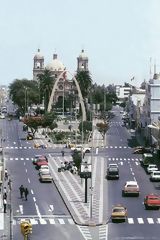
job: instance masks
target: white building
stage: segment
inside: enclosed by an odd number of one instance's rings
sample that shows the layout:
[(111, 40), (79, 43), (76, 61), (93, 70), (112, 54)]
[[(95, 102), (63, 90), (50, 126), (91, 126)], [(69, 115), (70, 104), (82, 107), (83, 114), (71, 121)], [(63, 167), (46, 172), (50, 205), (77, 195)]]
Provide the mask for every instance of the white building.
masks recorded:
[(145, 99), (145, 95), (146, 91), (142, 89), (137, 89), (136, 92), (129, 96), (128, 104), (127, 108), (128, 108), (129, 115), (129, 119), (131, 127), (132, 128), (140, 128), (145, 127), (145, 119), (143, 113), (143, 107)]
[(118, 85), (116, 87), (116, 96), (118, 97), (119, 101), (123, 101), (127, 98), (128, 98), (132, 89), (131, 87), (127, 87)]

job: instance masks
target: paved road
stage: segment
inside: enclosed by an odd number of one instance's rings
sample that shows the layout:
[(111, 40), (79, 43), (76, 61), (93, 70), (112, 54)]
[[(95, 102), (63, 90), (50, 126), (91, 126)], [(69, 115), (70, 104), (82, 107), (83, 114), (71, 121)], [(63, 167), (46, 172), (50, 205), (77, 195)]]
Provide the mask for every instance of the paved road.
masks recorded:
[[(20, 235), (20, 221), (24, 219), (29, 219), (33, 225), (33, 230), (32, 239), (39, 239), (39, 235), (42, 239), (46, 239), (48, 240), (53, 239), (53, 233), (56, 239), (84, 239), (83, 234), (82, 235), (83, 230), (75, 225), (62, 199), (53, 183), (49, 184), (41, 184), (39, 181), (38, 174), (33, 165), (32, 160), (35, 154), (42, 152), (44, 150), (36, 150), (30, 146), (33, 146), (33, 142), (22, 141), (21, 138), (24, 134), (21, 124), (16, 120), (8, 121), (3, 119), (0, 123), (3, 129), (3, 137), (7, 140), (3, 142), (5, 161), (10, 175), (13, 183), (12, 188), (12, 198), (13, 220), (13, 239), (21, 239)], [(27, 187), (28, 187), (29, 191), (28, 201), (20, 199), (19, 186), (22, 184)]]
[[(108, 205), (108, 216), (110, 216), (112, 205), (120, 203), (125, 205), (128, 210), (128, 219), (126, 223), (122, 223), (116, 224), (109, 221), (108, 226), (108, 240), (118, 240), (131, 239), (144, 240), (159, 239), (160, 231), (160, 218), (159, 211), (154, 210), (148, 211), (145, 210), (143, 204), (143, 199), (145, 195), (152, 192), (160, 194), (158, 189), (160, 185), (159, 183), (152, 183), (149, 181), (149, 177), (141, 166), (138, 159), (140, 159), (142, 155), (134, 155), (132, 148), (128, 148), (124, 149), (123, 146), (131, 147), (130, 143), (133, 142), (127, 129), (121, 125), (121, 119), (119, 115), (119, 110), (115, 112), (115, 116), (112, 120), (111, 126), (107, 134), (107, 147), (105, 152), (107, 163), (115, 162), (119, 165), (120, 173), (120, 179), (117, 181), (106, 181), (106, 188), (108, 189), (108, 193), (106, 197), (106, 201)], [(124, 184), (127, 180), (137, 180), (140, 187), (140, 197), (122, 197), (121, 190)]]

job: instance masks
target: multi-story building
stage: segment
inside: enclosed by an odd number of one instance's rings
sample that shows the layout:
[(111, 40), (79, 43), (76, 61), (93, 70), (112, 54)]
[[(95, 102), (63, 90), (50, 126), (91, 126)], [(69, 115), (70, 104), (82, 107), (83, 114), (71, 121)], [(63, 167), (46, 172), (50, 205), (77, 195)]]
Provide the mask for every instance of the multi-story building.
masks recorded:
[(127, 87), (119, 85), (117, 85), (116, 88), (116, 96), (118, 97), (119, 101), (125, 101), (123, 100), (128, 99), (129, 96), (131, 92), (132, 87), (131, 89), (131, 87)]
[(155, 128), (151, 128), (150, 126), (155, 123), (158, 127), (160, 119), (160, 74), (156, 74), (156, 72), (153, 77), (153, 79), (150, 79), (147, 85), (146, 90), (146, 104), (145, 109), (147, 109), (146, 118), (147, 127), (148, 135), (149, 138), (152, 143), (158, 143), (159, 131), (160, 131), (159, 127)]

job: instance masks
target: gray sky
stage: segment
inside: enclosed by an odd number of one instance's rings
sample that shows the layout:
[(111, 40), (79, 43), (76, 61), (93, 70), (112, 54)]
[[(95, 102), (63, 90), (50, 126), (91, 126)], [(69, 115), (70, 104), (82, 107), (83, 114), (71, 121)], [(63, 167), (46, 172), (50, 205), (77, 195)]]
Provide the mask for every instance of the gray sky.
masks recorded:
[(160, 70), (160, 16), (159, 12), (160, 8), (160, 0), (60, 0), (26, 0), (6, 0), (1, 2), (0, 13), (0, 84), (9, 84), (16, 78), (25, 78), (32, 79), (33, 57), (39, 47), (45, 58), (45, 65), (52, 60), (52, 56), (55, 51), (60, 59), (70, 72), (74, 73), (77, 65), (77, 57), (80, 53), (83, 47), (89, 58), (89, 68), (92, 75), (93, 82), (107, 85), (111, 83), (118, 84), (122, 84), (129, 81), (135, 75), (135, 84), (141, 83), (145, 77), (148, 81), (149, 75), (150, 56), (153, 64), (156, 58), (157, 66), (157, 70)]

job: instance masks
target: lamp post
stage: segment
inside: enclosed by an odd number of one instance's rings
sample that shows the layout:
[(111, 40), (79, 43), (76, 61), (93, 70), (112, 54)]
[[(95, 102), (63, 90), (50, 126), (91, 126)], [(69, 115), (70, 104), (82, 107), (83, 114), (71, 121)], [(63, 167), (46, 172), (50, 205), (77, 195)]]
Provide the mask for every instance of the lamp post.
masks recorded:
[(25, 112), (25, 116), (28, 111), (26, 110), (28, 110), (27, 107), (28, 109), (27, 104), (28, 106), (27, 101), (27, 87), (24, 87), (25, 91), (25, 110), (24, 108)]

